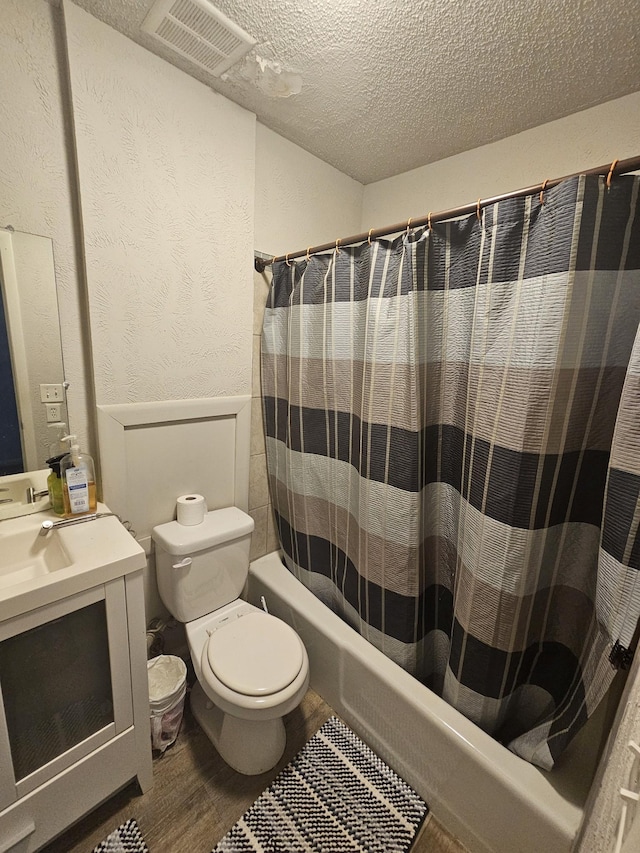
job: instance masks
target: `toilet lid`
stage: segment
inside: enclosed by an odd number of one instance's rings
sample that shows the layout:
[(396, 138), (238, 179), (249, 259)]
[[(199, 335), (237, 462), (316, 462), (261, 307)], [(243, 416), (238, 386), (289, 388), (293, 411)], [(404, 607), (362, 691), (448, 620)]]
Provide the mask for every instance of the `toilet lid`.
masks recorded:
[(265, 613), (255, 612), (245, 615), (216, 630), (210, 637), (207, 648), (207, 658), (212, 671), (220, 681), (232, 690), (242, 694), (255, 696), (272, 694), (287, 687), (296, 677), (301, 669), (303, 661), (302, 645), (295, 631), (282, 621)]

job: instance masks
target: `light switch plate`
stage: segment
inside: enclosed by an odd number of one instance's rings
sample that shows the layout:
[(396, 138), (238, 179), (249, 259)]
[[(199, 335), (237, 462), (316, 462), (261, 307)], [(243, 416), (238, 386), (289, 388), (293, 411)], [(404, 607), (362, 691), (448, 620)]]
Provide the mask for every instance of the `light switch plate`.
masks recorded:
[(62, 384), (40, 384), (40, 398), (42, 403), (57, 402), (62, 402), (64, 399), (64, 389)]

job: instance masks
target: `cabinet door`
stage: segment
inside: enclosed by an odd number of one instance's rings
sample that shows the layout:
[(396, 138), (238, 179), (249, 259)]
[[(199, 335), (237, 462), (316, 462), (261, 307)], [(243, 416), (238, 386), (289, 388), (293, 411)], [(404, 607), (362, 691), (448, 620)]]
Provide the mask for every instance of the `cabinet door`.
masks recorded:
[[(8, 621), (0, 627), (0, 737), (5, 736), (4, 753), (8, 749), (13, 775), (14, 799), (27, 793), (113, 737), (131, 722), (131, 705), (124, 595), (122, 579), (79, 594)], [(4, 798), (10, 796), (5, 779)]]

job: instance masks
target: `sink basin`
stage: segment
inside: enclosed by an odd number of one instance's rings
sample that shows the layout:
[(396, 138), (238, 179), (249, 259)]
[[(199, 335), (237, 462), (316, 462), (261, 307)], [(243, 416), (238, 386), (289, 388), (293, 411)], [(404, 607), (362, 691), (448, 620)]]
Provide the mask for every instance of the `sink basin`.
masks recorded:
[[(145, 568), (146, 558), (142, 548), (114, 515), (109, 515), (64, 527), (55, 528), (40, 536), (43, 521), (60, 521), (50, 510), (0, 521), (0, 622), (36, 608)], [(98, 513), (110, 513), (108, 506), (98, 503)]]
[(6, 531), (0, 524), (0, 589), (7, 586), (20, 583), (70, 566), (72, 561), (58, 537), (42, 537), (37, 530)]

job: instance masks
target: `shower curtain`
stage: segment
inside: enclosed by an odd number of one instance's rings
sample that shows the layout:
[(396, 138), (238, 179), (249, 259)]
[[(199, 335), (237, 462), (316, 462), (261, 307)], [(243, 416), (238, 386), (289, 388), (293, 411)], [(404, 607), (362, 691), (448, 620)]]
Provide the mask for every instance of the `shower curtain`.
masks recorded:
[(543, 195), (501, 201), (474, 215), (407, 232), (392, 241), (376, 241), (274, 266), (262, 337), (263, 406), (270, 490), (286, 566), (314, 593), (373, 644), (518, 755), (548, 770), (596, 707), (628, 653), (640, 614), (640, 504), (640, 177), (619, 177), (607, 188), (603, 178), (581, 176), (564, 182)]

